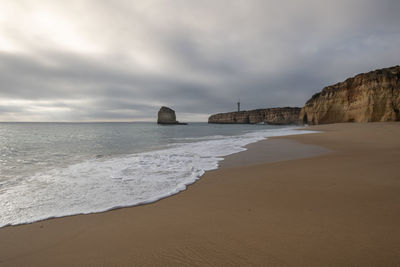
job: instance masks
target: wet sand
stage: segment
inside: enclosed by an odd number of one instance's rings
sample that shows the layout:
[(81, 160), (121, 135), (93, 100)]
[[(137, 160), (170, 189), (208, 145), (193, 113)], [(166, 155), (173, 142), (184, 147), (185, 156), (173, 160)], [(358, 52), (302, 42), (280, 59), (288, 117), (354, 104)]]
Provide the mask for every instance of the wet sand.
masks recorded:
[[(265, 266), (400, 266), (400, 123), (369, 123), (365, 124), (336, 124), (311, 127), (324, 133), (273, 138), (250, 147), (248, 151), (231, 156), (219, 170), (207, 172), (199, 181), (183, 192), (152, 204), (89, 215), (80, 215), (42, 221), (36, 223), (0, 229), (0, 266)], [(267, 159), (272, 154), (280, 155), (275, 159)], [(272, 153), (272, 147), (279, 148)], [(236, 161), (231, 166), (229, 160)]]
[(224, 169), (225, 168), (249, 166), (264, 163), (268, 163), (291, 160), (312, 157), (332, 152), (331, 150), (322, 146), (301, 143), (295, 140), (286, 138), (273, 138), (250, 144), (246, 146), (247, 150), (245, 151), (229, 155), (222, 161), (220, 162), (219, 167)]

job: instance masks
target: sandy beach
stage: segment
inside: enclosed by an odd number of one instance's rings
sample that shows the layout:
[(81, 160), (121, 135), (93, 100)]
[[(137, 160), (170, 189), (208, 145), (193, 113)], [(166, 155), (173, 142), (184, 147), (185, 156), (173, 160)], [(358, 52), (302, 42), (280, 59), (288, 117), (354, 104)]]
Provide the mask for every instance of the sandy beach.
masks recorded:
[(249, 150), (228, 157), (218, 170), (208, 172), (197, 182), (181, 193), (151, 204), (88, 215), (80, 215), (47, 220), (27, 225), (0, 228), (0, 266), (400, 266), (400, 123), (349, 123), (308, 127), (323, 133), (272, 138), (249, 146)]

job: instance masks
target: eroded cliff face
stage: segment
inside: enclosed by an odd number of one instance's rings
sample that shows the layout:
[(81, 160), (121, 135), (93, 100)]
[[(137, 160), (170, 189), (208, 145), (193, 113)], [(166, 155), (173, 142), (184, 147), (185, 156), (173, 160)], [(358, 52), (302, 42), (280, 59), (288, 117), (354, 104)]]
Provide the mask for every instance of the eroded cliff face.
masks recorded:
[(400, 66), (382, 69), (358, 75), (343, 82), (330, 86), (324, 88), (321, 92), (314, 95), (306, 103), (300, 114), (300, 119), (303, 123), (314, 124), (321, 124), (343, 122), (368, 122), (391, 121), (400, 121)]
[(293, 107), (286, 107), (284, 108), (277, 108), (261, 109), (246, 111), (235, 112), (221, 113), (210, 116), (208, 120), (209, 123), (230, 124), (252, 124), (261, 123), (281, 125), (288, 124), (299, 124), (299, 116), (301, 108)]

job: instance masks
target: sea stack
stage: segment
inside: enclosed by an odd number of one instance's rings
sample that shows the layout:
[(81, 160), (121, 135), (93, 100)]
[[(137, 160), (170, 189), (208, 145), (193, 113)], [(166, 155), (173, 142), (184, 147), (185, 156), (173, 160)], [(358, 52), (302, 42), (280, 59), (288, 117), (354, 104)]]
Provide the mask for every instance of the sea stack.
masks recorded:
[(158, 118), (157, 122), (158, 124), (167, 125), (185, 125), (188, 123), (181, 123), (178, 121), (176, 119), (175, 111), (172, 109), (168, 107), (162, 106), (164, 107), (161, 107), (158, 113)]

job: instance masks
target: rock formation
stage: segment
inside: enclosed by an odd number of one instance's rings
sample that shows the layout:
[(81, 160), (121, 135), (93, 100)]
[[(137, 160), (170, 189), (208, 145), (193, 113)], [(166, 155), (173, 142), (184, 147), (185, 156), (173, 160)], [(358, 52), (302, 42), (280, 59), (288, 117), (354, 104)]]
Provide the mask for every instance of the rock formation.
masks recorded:
[(299, 124), (299, 115), (301, 108), (293, 107), (285, 107), (283, 108), (277, 108), (259, 109), (247, 111), (243, 111), (223, 113), (216, 114), (209, 117), (208, 121), (209, 123), (230, 124), (253, 124), (262, 123), (279, 125), (290, 124)]
[(170, 108), (164, 106), (162, 107), (161, 107), (158, 113), (158, 118), (157, 123), (160, 124), (177, 125), (177, 124), (186, 125), (186, 123), (181, 123), (176, 120), (176, 118), (175, 111)]
[(314, 95), (306, 103), (300, 114), (300, 120), (309, 124), (321, 124), (343, 122), (368, 122), (391, 121), (400, 121), (400, 66), (377, 70), (362, 74), (357, 75), (344, 81), (331, 86), (325, 87), (321, 92)]

